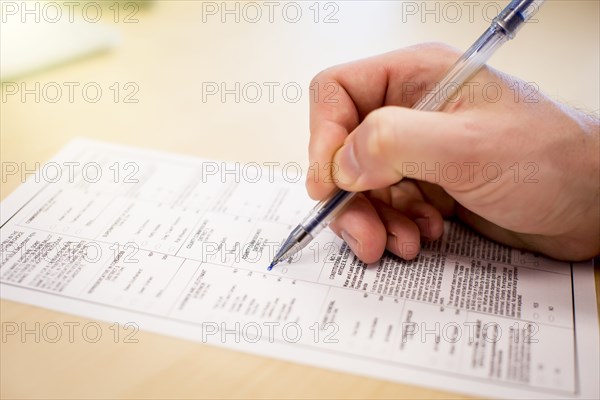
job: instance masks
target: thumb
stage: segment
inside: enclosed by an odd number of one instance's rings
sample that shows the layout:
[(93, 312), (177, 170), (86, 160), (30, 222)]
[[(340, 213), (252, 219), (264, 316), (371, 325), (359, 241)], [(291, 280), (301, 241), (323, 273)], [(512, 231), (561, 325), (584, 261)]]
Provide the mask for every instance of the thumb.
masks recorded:
[(446, 189), (455, 189), (470, 177), (466, 171), (470, 165), (476, 164), (481, 152), (478, 146), (482, 141), (462, 116), (439, 112), (426, 112), (400, 107), (389, 106), (378, 109), (370, 113), (364, 120), (346, 139), (343, 146), (334, 154), (334, 178), (337, 185), (343, 189), (356, 192), (383, 188), (394, 184), (404, 178), (411, 178), (439, 185)]

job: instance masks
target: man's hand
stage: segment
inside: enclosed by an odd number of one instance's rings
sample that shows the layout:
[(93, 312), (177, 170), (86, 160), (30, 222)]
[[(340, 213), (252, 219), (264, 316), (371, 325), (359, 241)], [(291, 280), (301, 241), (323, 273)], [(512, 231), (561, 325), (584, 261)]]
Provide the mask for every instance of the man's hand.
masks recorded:
[(543, 253), (555, 258), (569, 260), (588, 259), (600, 253), (600, 130), (598, 120), (548, 99), (531, 85), (487, 67), (483, 69), (451, 98), (442, 112), (417, 111), (410, 109), (427, 90), (431, 91), (461, 54), (442, 45), (422, 45), (327, 69), (314, 78), (311, 87), (330, 90), (317, 90), (311, 100), (310, 139), (309, 154), (311, 169), (307, 179), (308, 192), (313, 199), (320, 200), (337, 188), (362, 192), (332, 224), (331, 228), (347, 242), (358, 257), (367, 262), (375, 262), (386, 249), (406, 259), (414, 258), (418, 254), (421, 240), (436, 240), (443, 234), (443, 218), (455, 216), (484, 235), (502, 243)]

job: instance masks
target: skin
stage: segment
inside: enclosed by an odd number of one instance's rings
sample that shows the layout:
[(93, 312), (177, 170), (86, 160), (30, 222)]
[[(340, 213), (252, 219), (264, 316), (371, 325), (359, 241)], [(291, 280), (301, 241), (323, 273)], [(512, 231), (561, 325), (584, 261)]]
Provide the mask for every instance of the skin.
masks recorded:
[(426, 88), (432, 88), (461, 54), (455, 50), (439, 44), (427, 44), (403, 49), (371, 58), (330, 68), (318, 74), (310, 86), (322, 88), (311, 98), (309, 159), (311, 164), (306, 184), (309, 195), (319, 201), (338, 188), (362, 193), (331, 223), (331, 228), (348, 243), (358, 258), (368, 263), (378, 261), (385, 249), (405, 259), (417, 257), (422, 241), (437, 239), (443, 234), (443, 218), (457, 218), (485, 236), (504, 244), (537, 252), (562, 260), (585, 260), (600, 254), (600, 127), (598, 119), (553, 101), (518, 79), (486, 67), (469, 80), (471, 89), (462, 89), (457, 98), (451, 98), (442, 113), (411, 110)]

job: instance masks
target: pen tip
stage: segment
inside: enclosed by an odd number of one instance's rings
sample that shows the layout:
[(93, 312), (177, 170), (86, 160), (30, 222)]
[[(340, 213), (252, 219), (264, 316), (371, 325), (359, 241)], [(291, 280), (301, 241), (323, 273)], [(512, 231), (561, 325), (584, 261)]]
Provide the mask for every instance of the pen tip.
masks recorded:
[(271, 271), (276, 264), (276, 262), (274, 261), (268, 266), (267, 270), (270, 271)]

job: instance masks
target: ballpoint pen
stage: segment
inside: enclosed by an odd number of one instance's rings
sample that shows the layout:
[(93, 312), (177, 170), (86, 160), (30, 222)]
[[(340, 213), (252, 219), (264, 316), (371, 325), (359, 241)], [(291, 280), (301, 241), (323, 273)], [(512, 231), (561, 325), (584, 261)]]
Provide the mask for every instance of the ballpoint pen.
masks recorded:
[[(414, 105), (413, 109), (425, 111), (440, 111), (445, 103), (445, 99), (449, 98), (472, 76), (483, 66), (494, 52), (503, 44), (514, 37), (516, 33), (535, 13), (545, 0), (512, 0), (492, 22), (490, 26), (448, 71), (435, 90), (430, 92), (422, 98)], [(328, 197), (317, 204), (308, 215), (289, 235), (267, 269), (271, 270), (278, 263), (295, 255), (303, 249), (323, 229), (339, 214), (356, 193), (342, 190), (337, 190)]]

